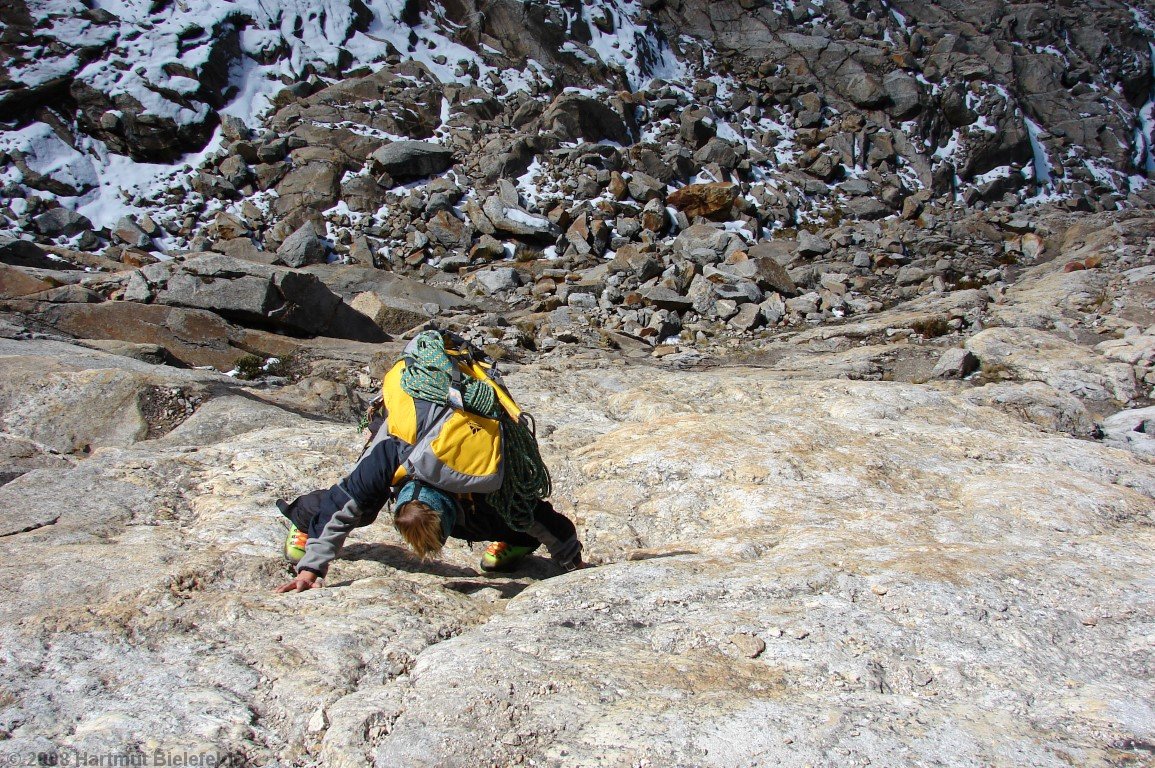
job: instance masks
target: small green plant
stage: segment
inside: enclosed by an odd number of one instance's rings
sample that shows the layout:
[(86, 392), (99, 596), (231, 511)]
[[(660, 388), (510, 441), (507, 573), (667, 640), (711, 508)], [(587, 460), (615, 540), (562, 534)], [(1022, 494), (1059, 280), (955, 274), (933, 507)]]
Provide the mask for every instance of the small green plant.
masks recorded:
[(234, 365), (234, 369), (230, 373), (239, 379), (249, 381), (267, 376), (284, 377), (290, 376), (293, 363), (293, 356), (289, 355), (281, 358), (275, 357), (266, 358), (252, 354), (246, 354), (237, 360)]
[(244, 380), (252, 380), (263, 374), (264, 359), (256, 355), (251, 354), (247, 354), (238, 359), (234, 365), (233, 373), (235, 377)]

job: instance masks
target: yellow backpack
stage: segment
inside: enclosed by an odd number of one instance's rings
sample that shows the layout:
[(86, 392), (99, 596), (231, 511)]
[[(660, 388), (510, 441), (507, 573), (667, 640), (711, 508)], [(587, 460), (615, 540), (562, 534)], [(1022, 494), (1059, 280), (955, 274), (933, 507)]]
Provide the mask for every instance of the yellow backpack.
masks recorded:
[[(480, 381), (492, 389), (501, 412), (514, 420), (528, 419), (502, 384), (493, 364), (475, 353), (466, 342), (450, 334), (425, 332), (407, 346), (402, 357), (385, 376), (381, 387), (387, 425), (376, 437), (393, 436), (413, 446), (410, 455), (394, 474), (393, 485), (399, 484), (408, 478), (416, 479), (451, 493), (491, 493), (501, 488), (505, 470), (501, 417), (491, 418), (466, 410), (461, 393), (471, 380)], [(452, 380), (444, 403), (411, 395), (402, 385), (402, 377), (414, 359), (419, 341), (423, 336), (427, 345), (431, 340), (430, 333), (436, 333), (453, 368)]]

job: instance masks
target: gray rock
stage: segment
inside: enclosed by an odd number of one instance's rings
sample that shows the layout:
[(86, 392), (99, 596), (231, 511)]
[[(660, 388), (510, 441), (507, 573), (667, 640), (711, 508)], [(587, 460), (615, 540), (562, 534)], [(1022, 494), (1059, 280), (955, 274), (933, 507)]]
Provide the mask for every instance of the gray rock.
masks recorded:
[(1155, 406), (1121, 411), (1107, 417), (1100, 422), (1104, 443), (1124, 448), (1149, 459), (1155, 459)]
[(664, 195), (666, 185), (659, 180), (643, 172), (637, 171), (632, 173), (627, 183), (627, 187), (631, 197), (638, 202), (647, 203), (654, 200), (660, 200)]
[(529, 213), (523, 209), (506, 204), (496, 195), (492, 195), (484, 201), (482, 208), (486, 218), (497, 231), (525, 238), (540, 240), (554, 240), (560, 233), (560, 229), (545, 217)]
[(825, 239), (817, 235), (804, 230), (799, 233), (798, 240), (797, 253), (802, 256), (809, 258), (824, 255), (831, 251), (831, 245)]
[(785, 300), (785, 305), (788, 310), (793, 312), (797, 312), (804, 315), (817, 312), (821, 298), (820, 294), (812, 291), (797, 297)]
[(453, 153), (451, 149), (440, 145), (421, 141), (406, 140), (392, 142), (381, 147), (372, 153), (371, 158), (374, 172), (379, 174), (384, 173), (396, 181), (425, 177), (441, 173), (449, 169), (453, 162)]
[(901, 267), (896, 275), (895, 280), (896, 284), (901, 285), (912, 285), (919, 284), (928, 277), (929, 273), (925, 269), (912, 265), (906, 265)]
[(555, 98), (543, 114), (542, 123), (546, 130), (556, 131), (565, 141), (582, 140), (593, 143), (603, 140), (608, 140), (624, 145), (631, 143), (630, 129), (619, 114), (602, 100), (575, 93), (563, 93)]
[(890, 102), (887, 111), (898, 120), (906, 120), (918, 114), (922, 108), (922, 93), (918, 81), (902, 70), (896, 70), (887, 74), (883, 80), (883, 89)]
[(715, 292), (719, 298), (732, 300), (740, 304), (751, 303), (757, 304), (763, 300), (763, 293), (754, 282), (744, 280), (740, 280), (734, 283), (724, 283), (715, 285)]
[(696, 224), (680, 232), (674, 241), (672, 248), (674, 253), (701, 265), (716, 263), (745, 248), (745, 243), (738, 235), (710, 224)]
[(307, 222), (284, 240), (276, 252), (276, 261), (292, 268), (298, 268), (313, 264), (324, 263), (327, 259), (327, 247), (324, 241), (320, 238), (311, 222)]
[(129, 276), (124, 292), (123, 299), (127, 301), (146, 303), (152, 300), (153, 294), (148, 282), (140, 271), (133, 271)]
[(92, 229), (92, 222), (86, 217), (74, 211), (59, 206), (36, 216), (33, 221), (36, 231), (45, 236), (52, 237), (63, 235), (70, 237)]
[(739, 305), (738, 312), (728, 321), (731, 326), (740, 331), (747, 331), (752, 330), (760, 324), (762, 320), (761, 308), (757, 304), (751, 303)]
[(661, 309), (666, 309), (681, 312), (690, 309), (693, 305), (693, 300), (687, 296), (683, 296), (668, 288), (661, 286), (651, 286), (639, 292), (646, 302)]
[(152, 243), (151, 238), (137, 223), (131, 216), (124, 216), (118, 222), (112, 234), (118, 241), (135, 248), (148, 249)]
[(774, 325), (785, 316), (787, 309), (785, 302), (780, 294), (774, 293), (765, 299), (760, 305), (760, 307), (763, 318), (768, 325)]
[(847, 205), (848, 210), (855, 218), (866, 221), (872, 221), (887, 217), (895, 212), (886, 203), (875, 197), (864, 196), (850, 200)]
[(722, 321), (728, 320), (737, 314), (739, 306), (736, 301), (728, 299), (720, 299), (714, 303), (714, 314)]
[(980, 365), (979, 359), (968, 350), (956, 348), (946, 350), (941, 356), (932, 371), (932, 378), (952, 378), (959, 379), (964, 378), (978, 369)]
[(157, 294), (156, 299), (159, 303), (167, 305), (210, 310), (223, 316), (243, 322), (264, 322), (272, 310), (280, 306), (281, 302), (270, 276), (243, 275), (227, 279), (207, 278), (181, 271), (169, 279), (164, 289)]
[(513, 290), (520, 286), (522, 282), (520, 274), (516, 269), (508, 267), (481, 270), (474, 275), (474, 281), (482, 286), (487, 293), (494, 294), (501, 293)]

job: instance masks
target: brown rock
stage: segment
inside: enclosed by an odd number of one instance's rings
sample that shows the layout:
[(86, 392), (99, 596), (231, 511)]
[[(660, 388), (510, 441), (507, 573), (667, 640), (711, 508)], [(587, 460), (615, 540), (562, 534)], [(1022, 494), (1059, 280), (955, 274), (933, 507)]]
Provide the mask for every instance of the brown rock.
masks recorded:
[(685, 214), (690, 219), (699, 216), (716, 219), (728, 219), (731, 209), (738, 194), (738, 188), (735, 184), (727, 182), (716, 182), (701, 184), (691, 184), (676, 191), (667, 197), (667, 203)]
[(33, 277), (15, 267), (0, 262), (0, 298), (13, 298), (35, 294), (49, 290), (54, 287), (52, 283)]
[(490, 261), (501, 258), (505, 255), (504, 245), (500, 241), (488, 234), (483, 234), (471, 251), (470, 258), (486, 261)]
[(242, 219), (236, 215), (221, 211), (217, 215), (209, 229), (209, 235), (218, 240), (231, 240), (248, 236), (251, 232), (249, 225)]
[(140, 344), (155, 344), (165, 348), (177, 359), (190, 366), (212, 366), (220, 370), (230, 370), (237, 359), (246, 353), (230, 344), (228, 323), (212, 312), (157, 305), (148, 305), (129, 302), (106, 302), (98, 304), (56, 304), (40, 312), (38, 318), (61, 331), (78, 338), (93, 339), (113, 339)]
[(468, 225), (447, 211), (441, 209), (428, 221), (427, 232), (431, 239), (451, 249), (464, 249), (468, 246), (472, 238), (472, 228)]
[(628, 187), (627, 183), (618, 171), (613, 171), (607, 189), (612, 198), (619, 201), (625, 198), (628, 193)]
[(647, 203), (643, 210), (641, 217), (641, 223), (643, 228), (647, 231), (659, 234), (665, 230), (667, 222), (667, 214), (665, 208), (659, 199), (653, 199)]
[(333, 206), (339, 198), (342, 169), (338, 164), (321, 161), (317, 161), (295, 168), (286, 175), (276, 186), (278, 197), (274, 206), (277, 214), (282, 215), (303, 207), (318, 211), (323, 211)]
[(137, 268), (158, 262), (159, 260), (154, 256), (142, 250), (126, 247), (121, 252), (120, 260), (125, 264)]

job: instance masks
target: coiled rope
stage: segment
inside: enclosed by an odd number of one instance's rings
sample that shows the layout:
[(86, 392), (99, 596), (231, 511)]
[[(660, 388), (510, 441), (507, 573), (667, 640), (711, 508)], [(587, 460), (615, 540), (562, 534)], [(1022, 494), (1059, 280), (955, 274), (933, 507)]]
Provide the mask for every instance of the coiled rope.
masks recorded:
[[(550, 496), (552, 489), (552, 481), (533, 432), (525, 425), (509, 417), (498, 401), (493, 387), (486, 382), (465, 376), (462, 398), (466, 410), (484, 417), (500, 420), (503, 440), (504, 477), (500, 489), (487, 495), (487, 501), (513, 529), (523, 531), (534, 524), (534, 511), (539, 501)], [(414, 338), (413, 351), (401, 376), (401, 388), (412, 397), (442, 405), (447, 402), (455, 368), (445, 349), (444, 339), (438, 331), (425, 331)]]

